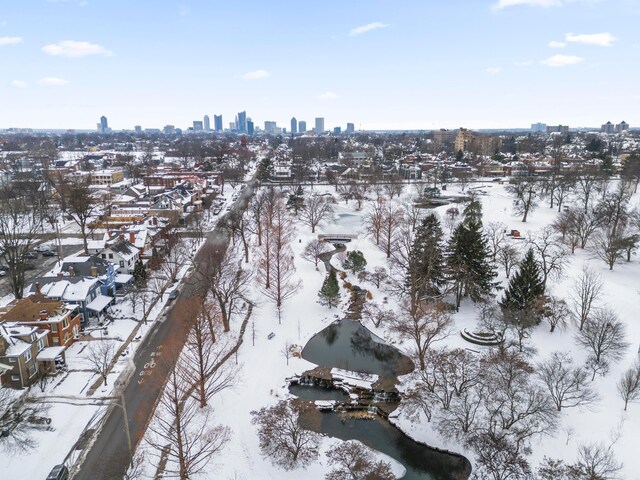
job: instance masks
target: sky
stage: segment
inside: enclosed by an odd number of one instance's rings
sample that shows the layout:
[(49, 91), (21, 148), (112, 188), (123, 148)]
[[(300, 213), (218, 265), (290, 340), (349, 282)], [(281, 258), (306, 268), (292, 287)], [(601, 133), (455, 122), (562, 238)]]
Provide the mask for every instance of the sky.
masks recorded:
[(185, 129), (206, 115), (222, 114), (226, 129), (238, 111), (246, 111), (258, 127), (268, 120), (288, 128), (292, 115), (312, 128), (315, 117), (324, 117), (326, 129), (352, 122), (357, 129), (528, 128), (534, 122), (584, 127), (625, 120), (633, 127), (640, 126), (640, 0), (362, 0), (309, 2), (301, 0), (175, 0), (1, 0), (0, 5), (0, 129), (13, 127), (94, 129), (101, 115), (106, 116), (112, 129), (161, 128), (168, 123)]

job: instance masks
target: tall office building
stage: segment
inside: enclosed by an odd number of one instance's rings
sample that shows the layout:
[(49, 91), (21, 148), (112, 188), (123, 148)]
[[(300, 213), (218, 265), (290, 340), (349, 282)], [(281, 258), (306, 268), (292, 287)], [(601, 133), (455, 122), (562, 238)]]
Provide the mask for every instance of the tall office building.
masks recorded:
[(532, 133), (546, 133), (546, 131), (547, 125), (543, 123), (537, 123), (531, 124), (531, 129)]
[(277, 123), (274, 121), (265, 121), (264, 124), (264, 130), (266, 134), (275, 134), (277, 129)]
[(315, 120), (315, 126), (314, 133), (319, 134), (321, 134), (325, 132), (324, 123), (324, 118), (322, 117), (316, 117)]
[(202, 131), (203, 129), (203, 122), (201, 121), (193, 121), (193, 130), (196, 131)]
[(136, 134), (138, 134), (142, 133), (142, 127), (140, 125), (136, 125), (135, 127), (134, 125), (134, 130)]
[(298, 131), (298, 125), (297, 121), (295, 117), (292, 117), (291, 120), (290, 124), (291, 126), (291, 130), (290, 130), (292, 134), (296, 134)]
[(174, 125), (165, 125), (162, 131), (164, 135), (172, 135), (176, 133), (176, 129)]
[(240, 112), (237, 114), (236, 123), (236, 128), (241, 132), (246, 133), (247, 131), (247, 122), (246, 111), (242, 111), (244, 112)]
[(223, 130), (223, 126), (222, 115), (214, 115), (214, 128), (216, 132), (222, 132)]
[(333, 132), (334, 135), (340, 135), (341, 133), (341, 127), (337, 126), (338, 127), (334, 127)]
[(204, 128), (205, 131), (209, 131), (211, 130), (210, 125), (210, 119), (208, 115), (205, 115), (203, 120)]
[(306, 125), (306, 121), (299, 121), (298, 124), (298, 132), (301, 133), (306, 133), (307, 129)]
[(247, 122), (247, 134), (249, 135), (253, 135), (254, 133), (254, 123), (252, 120), (248, 119)]
[(354, 133), (355, 129), (354, 128), (354, 124), (352, 123), (347, 123), (347, 124), (346, 128), (345, 133), (348, 134)]
[(102, 133), (107, 133), (109, 130), (107, 118), (106, 116), (101, 116), (100, 119), (99, 127), (99, 131)]

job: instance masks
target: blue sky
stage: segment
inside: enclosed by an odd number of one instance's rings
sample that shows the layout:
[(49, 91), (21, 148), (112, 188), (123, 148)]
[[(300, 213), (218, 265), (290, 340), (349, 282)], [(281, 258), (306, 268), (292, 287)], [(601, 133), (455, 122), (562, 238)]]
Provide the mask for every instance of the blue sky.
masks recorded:
[(13, 2), (0, 2), (0, 127), (69, 128), (93, 129), (101, 114), (107, 115), (111, 128), (158, 127), (170, 124), (185, 128), (204, 115), (222, 114), (226, 128), (237, 111), (245, 110), (258, 126), (271, 119), (286, 127), (292, 115), (311, 126), (315, 116), (324, 116), (327, 129), (350, 122), (364, 129), (473, 128), (527, 127), (534, 122), (590, 126), (625, 120), (634, 127), (640, 125), (640, 32), (640, 0), (363, 0), (310, 2), (306, 1), (218, 0), (24, 0)]

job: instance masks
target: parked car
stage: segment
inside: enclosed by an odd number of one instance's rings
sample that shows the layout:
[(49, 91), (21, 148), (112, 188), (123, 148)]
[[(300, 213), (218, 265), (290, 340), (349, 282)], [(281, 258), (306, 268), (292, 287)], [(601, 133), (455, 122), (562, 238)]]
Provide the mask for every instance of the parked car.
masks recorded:
[(67, 480), (69, 477), (69, 470), (65, 465), (61, 464), (53, 467), (46, 479), (47, 480)]
[(49, 250), (50, 248), (50, 247), (44, 244), (39, 244), (41, 245), (37, 245), (34, 249), (35, 252), (39, 252), (42, 253)]
[(37, 259), (38, 257), (38, 253), (36, 252), (27, 252), (23, 254), (23, 258), (28, 259)]
[(52, 257), (56, 255), (56, 252), (51, 250), (46, 250), (42, 252), (42, 255), (45, 257)]
[(178, 298), (179, 293), (178, 289), (176, 289), (169, 293), (168, 301), (169, 303)]

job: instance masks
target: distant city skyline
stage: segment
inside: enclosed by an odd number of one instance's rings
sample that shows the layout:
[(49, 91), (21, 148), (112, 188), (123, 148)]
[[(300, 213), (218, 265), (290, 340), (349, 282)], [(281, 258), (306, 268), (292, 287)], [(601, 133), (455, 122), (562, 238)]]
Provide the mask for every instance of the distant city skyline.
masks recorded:
[[(146, 3), (115, 0), (109, 2), (29, 0), (7, 3), (0, 12), (0, 61), (4, 67), (0, 87), (0, 129), (14, 128), (93, 130), (100, 115), (108, 117), (110, 129), (161, 128), (168, 123), (185, 129), (206, 114), (222, 115), (226, 126), (243, 110), (257, 126), (268, 120), (288, 127), (292, 116), (310, 121), (324, 116), (326, 130), (353, 122), (355, 130), (407, 130), (449, 128), (527, 128), (534, 122), (575, 127), (597, 127), (608, 120), (640, 125), (640, 96), (632, 86), (640, 74), (640, 42), (635, 27), (640, 17), (640, 2), (628, 0), (459, 0), (448, 2), (403, 1), (401, 5), (391, 2), (326, 2), (322, 7), (296, 2), (294, 8), (251, 0), (238, 3), (197, 0)], [(245, 34), (236, 34), (239, 20)]]

